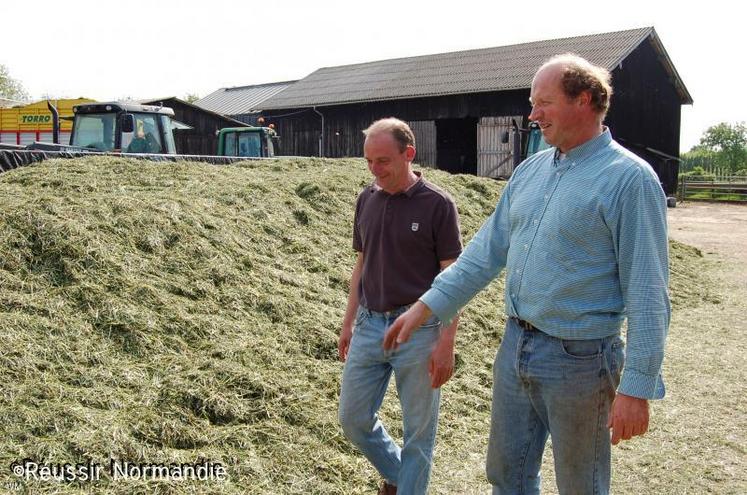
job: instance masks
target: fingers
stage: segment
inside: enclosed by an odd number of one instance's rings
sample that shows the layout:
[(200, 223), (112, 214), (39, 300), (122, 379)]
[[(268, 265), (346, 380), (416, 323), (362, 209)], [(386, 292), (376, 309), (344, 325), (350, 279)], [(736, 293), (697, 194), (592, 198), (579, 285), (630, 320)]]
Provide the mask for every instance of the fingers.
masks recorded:
[(338, 342), (338, 356), (340, 360), (340, 361), (344, 362), (346, 359), (348, 353), (349, 345), (349, 340), (344, 339), (340, 339)]
[(609, 418), (607, 423), (607, 427), (612, 429), (611, 444), (616, 445), (622, 440), (629, 440), (635, 436), (642, 435), (647, 432), (649, 424), (648, 402), (644, 399), (640, 399), (618, 394), (615, 398), (612, 405)]
[(429, 374), (431, 378), (431, 387), (435, 389), (440, 387), (446, 383), (451, 377), (453, 373), (453, 366), (447, 365), (439, 365), (435, 358), (431, 357), (429, 361)]
[(395, 321), (389, 328), (384, 336), (383, 347), (385, 350), (389, 350), (395, 348), (397, 344), (398, 338), (402, 325), (401, 316), (395, 320)]

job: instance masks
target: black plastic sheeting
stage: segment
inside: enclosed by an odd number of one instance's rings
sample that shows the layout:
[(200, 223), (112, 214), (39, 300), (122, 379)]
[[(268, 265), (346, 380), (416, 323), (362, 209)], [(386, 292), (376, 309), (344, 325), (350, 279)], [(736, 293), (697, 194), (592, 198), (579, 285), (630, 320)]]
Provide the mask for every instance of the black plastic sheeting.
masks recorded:
[(182, 161), (195, 161), (220, 165), (250, 160), (273, 160), (273, 158), (258, 158), (188, 155), (142, 154), (120, 153), (71, 152), (59, 151), (15, 150), (0, 150), (0, 173), (48, 159), (59, 158), (74, 158), (98, 156), (112, 156), (139, 159), (153, 161), (167, 161), (171, 162)]

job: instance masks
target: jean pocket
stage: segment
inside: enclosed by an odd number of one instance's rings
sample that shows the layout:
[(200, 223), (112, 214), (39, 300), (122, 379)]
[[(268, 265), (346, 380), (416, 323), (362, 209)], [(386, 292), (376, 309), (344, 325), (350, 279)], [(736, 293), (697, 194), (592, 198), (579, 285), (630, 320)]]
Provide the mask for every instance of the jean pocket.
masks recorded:
[(625, 356), (624, 347), (624, 343), (619, 337), (611, 344), (611, 349), (612, 371), (617, 373), (619, 375), (622, 371), (624, 364)]
[(368, 311), (361, 307), (359, 307), (357, 311), (356, 317), (354, 323), (354, 328), (356, 328), (360, 326), (365, 320), (368, 315)]
[(426, 329), (433, 329), (438, 327), (442, 324), (440, 320), (437, 316), (433, 315), (420, 327), (421, 330)]
[(572, 340), (560, 339), (561, 348), (564, 354), (575, 359), (586, 359), (590, 360), (600, 357), (602, 352), (602, 344), (599, 339), (585, 340)]

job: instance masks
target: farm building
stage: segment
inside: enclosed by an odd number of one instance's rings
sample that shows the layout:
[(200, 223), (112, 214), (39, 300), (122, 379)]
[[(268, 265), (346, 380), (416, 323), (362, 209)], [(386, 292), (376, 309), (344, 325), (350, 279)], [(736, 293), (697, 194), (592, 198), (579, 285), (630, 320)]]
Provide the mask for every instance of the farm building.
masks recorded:
[(653, 164), (668, 194), (675, 190), (678, 166), (681, 105), (692, 103), (692, 99), (654, 29), (646, 28), (450, 53), (403, 58), (320, 69), (255, 105), (269, 123), (274, 123), (282, 140), (283, 153), (288, 155), (336, 157), (362, 156), (363, 131), (376, 118), (394, 116), (410, 122), (416, 135), (418, 154), (416, 161), (454, 172), (506, 178), (512, 171), (513, 140), (503, 144), (501, 138), (514, 119), (525, 128), (531, 108), (528, 100), (533, 73), (545, 60), (556, 54), (568, 52), (576, 53), (612, 71), (615, 94), (606, 122), (617, 140)]
[(206, 110), (222, 114), (239, 121), (255, 126), (261, 113), (261, 103), (298, 81), (287, 81), (285, 82), (226, 88), (222, 88), (196, 101), (195, 105)]
[(167, 98), (143, 100), (138, 103), (149, 105), (159, 105), (172, 108), (175, 114), (174, 119), (181, 123), (187, 124), (188, 128), (176, 128), (174, 134), (177, 153), (193, 155), (215, 155), (217, 148), (217, 133), (221, 128), (246, 126), (247, 124), (218, 113), (208, 110), (174, 97)]

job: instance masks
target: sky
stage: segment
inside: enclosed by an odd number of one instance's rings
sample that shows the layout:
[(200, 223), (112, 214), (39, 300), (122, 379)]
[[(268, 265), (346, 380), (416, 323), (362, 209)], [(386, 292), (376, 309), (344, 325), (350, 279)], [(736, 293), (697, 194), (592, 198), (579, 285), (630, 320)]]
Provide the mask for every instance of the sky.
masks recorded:
[[(7, 0), (0, 3), (0, 62), (34, 99), (86, 97), (101, 101), (129, 98), (142, 99), (196, 94), (202, 97), (220, 88), (299, 79), (322, 67), (481, 48), (653, 26), (695, 102), (682, 107), (681, 152), (691, 149), (708, 127), (723, 122), (747, 121), (747, 100), (738, 93), (747, 78), (743, 54), (747, 44), (743, 14), (738, 14), (738, 2), (719, 0), (692, 3), (628, 0), (624, 2), (554, 1), (386, 0), (363, 2), (352, 0), (281, 1), (179, 0), (122, 1), (100, 0), (33, 1)], [(735, 90), (729, 102), (723, 102), (725, 89)]]

